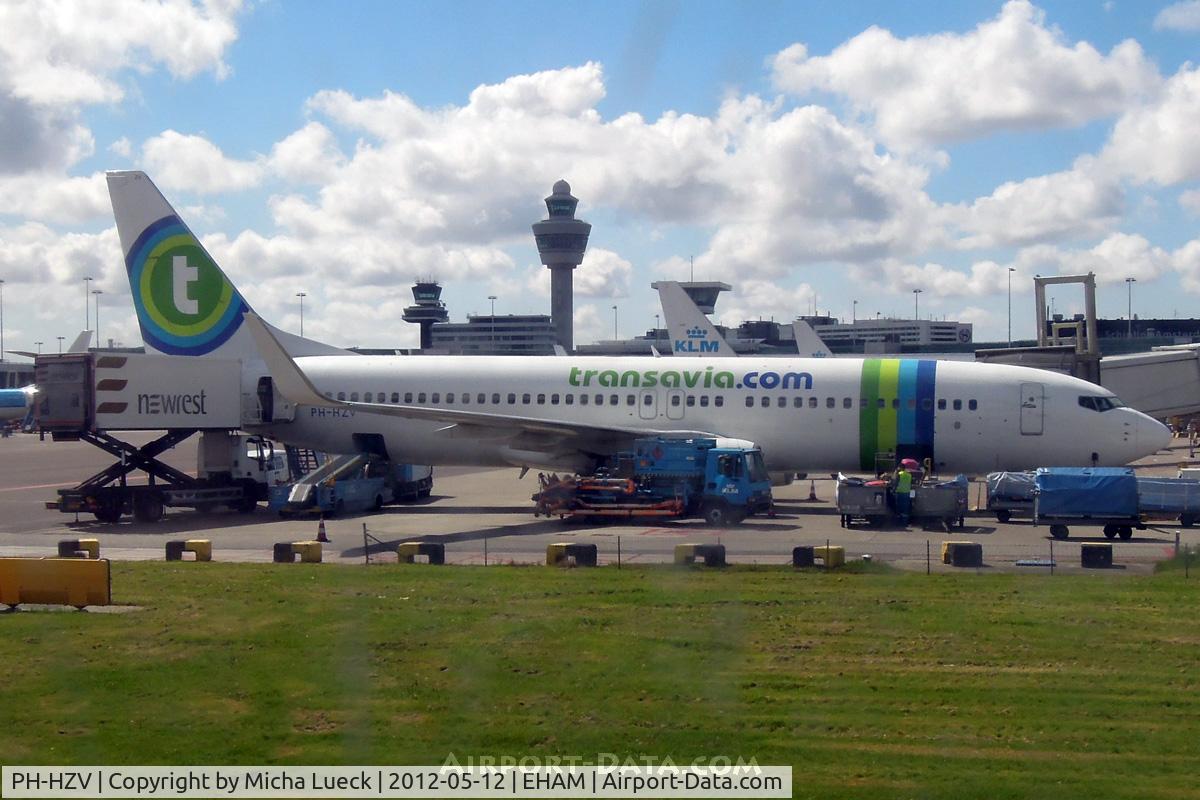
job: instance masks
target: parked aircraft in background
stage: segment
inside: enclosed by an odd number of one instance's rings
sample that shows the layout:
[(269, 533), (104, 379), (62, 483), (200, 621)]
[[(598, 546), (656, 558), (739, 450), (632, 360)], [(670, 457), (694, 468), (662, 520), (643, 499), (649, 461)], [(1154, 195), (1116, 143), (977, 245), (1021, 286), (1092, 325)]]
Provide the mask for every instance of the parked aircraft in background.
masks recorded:
[(149, 179), (141, 172), (112, 172), (107, 180), (146, 349), (176, 356), (241, 360), (243, 397), (257, 398), (261, 416), (249, 429), (288, 442), (329, 452), (370, 452), (413, 463), (589, 469), (598, 457), (628, 448), (634, 439), (647, 436), (706, 436), (761, 447), (770, 471), (871, 470), (878, 451), (933, 461), (939, 471), (975, 473), (1049, 465), (1119, 465), (1154, 452), (1170, 440), (1166, 427), (1127, 407), (1105, 389), (1067, 376), (1017, 366), (886, 358), (712, 358), (701, 362), (649, 357), (510, 356), (506, 357), (361, 356), (281, 331), (261, 321)]
[[(24, 387), (0, 390), (0, 423), (25, 418), (32, 407), (36, 393), (36, 385), (31, 384)], [(91, 330), (84, 330), (78, 335), (65, 352), (72, 353), (86, 351), (92, 334)], [(11, 351), (11, 353), (32, 358), (36, 357), (38, 353), (16, 350)]]

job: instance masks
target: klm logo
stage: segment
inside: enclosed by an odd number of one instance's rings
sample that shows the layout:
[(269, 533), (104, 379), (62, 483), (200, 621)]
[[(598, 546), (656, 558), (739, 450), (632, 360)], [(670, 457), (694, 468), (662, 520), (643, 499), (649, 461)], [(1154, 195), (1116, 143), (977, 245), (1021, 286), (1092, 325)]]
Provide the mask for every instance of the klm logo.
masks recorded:
[(708, 341), (706, 329), (695, 327), (686, 331), (686, 340), (673, 340), (674, 352), (679, 353), (720, 353), (720, 341)]

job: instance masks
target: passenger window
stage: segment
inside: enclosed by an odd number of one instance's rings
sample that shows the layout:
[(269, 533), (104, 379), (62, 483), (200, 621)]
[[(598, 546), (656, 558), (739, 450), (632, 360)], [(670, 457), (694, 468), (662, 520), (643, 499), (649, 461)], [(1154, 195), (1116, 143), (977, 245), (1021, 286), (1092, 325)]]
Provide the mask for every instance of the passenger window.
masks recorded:
[(461, 398), (461, 402), (464, 404), (470, 404), (470, 392), (463, 392)]
[(481, 405), (486, 404), (487, 397), (485, 393), (478, 393), (476, 398), (476, 402)]
[(417, 400), (418, 404), (424, 404), (426, 401), (426, 392), (420, 392), (417, 396)]
[(340, 401), (344, 401), (346, 400), (346, 396), (345, 392), (338, 392), (337, 395), (337, 399)]
[(398, 392), (393, 392), (391, 395), (391, 404), (399, 404), (400, 400), (400, 396)]
[(431, 394), (431, 403), (436, 404), (440, 404), (440, 393), (435, 392)]
[(705, 395), (706, 396), (700, 396), (700, 407), (708, 407), (709, 403), (709, 397)]
[(877, 398), (876, 404), (878, 409), (884, 409), (886, 406), (886, 401), (882, 398)]
[(594, 405), (604, 405), (604, 395), (600, 394), (596, 394), (594, 398)]
[(826, 397), (826, 408), (831, 409), (835, 408), (836, 404), (835, 398), (831, 397)]
[(908, 410), (915, 410), (916, 406), (916, 398), (908, 398), (906, 401), (906, 405)]
[(498, 393), (492, 393), (491, 403), (498, 406), (501, 402), (501, 395)]
[(545, 394), (538, 393), (537, 398), (537, 405), (544, 405), (546, 401), (546, 397)]
[(507, 405), (516, 405), (516, 393), (509, 393), (507, 396)]
[(324, 395), (329, 399), (333, 399), (334, 395), (330, 392), (325, 392)]
[(961, 399), (955, 399), (952, 404), (953, 410), (958, 411), (962, 411), (962, 403)]
[(747, 408), (753, 407), (754, 403), (754, 398), (748, 395), (745, 399), (745, 404)]
[(629, 394), (626, 398), (626, 402), (627, 406), (632, 406), (636, 405), (636, 398), (634, 394)]
[(452, 391), (451, 393), (447, 393), (446, 398), (446, 404), (454, 404), (455, 400), (455, 395)]
[(556, 393), (552, 393), (550, 396), (550, 403), (553, 405), (558, 405), (560, 401), (560, 396)]
[(922, 410), (927, 411), (931, 411), (933, 408), (933, 402), (931, 398), (922, 398), (921, 404)]
[(413, 392), (406, 392), (404, 395), (404, 404), (411, 404), (413, 401)]
[(891, 398), (891, 406), (893, 410), (898, 410), (900, 406), (900, 398)]
[(793, 397), (793, 401), (792, 403), (793, 407), (798, 409), (803, 408), (804, 402), (803, 398), (797, 396)]
[(714, 407), (723, 407), (724, 403), (724, 399), (723, 396), (716, 396), (714, 399)]
[(688, 395), (686, 399), (686, 405), (689, 407), (694, 407), (696, 403), (696, 399), (695, 396)]
[(651, 393), (646, 393), (643, 397), (643, 405), (649, 406), (653, 404), (654, 400), (654, 395)]
[(973, 411), (977, 409), (978, 405), (976, 399), (971, 399), (968, 403), (968, 409)]
[(762, 397), (760, 400), (761, 407), (765, 408), (769, 407), (770, 401), (769, 397)]
[(673, 407), (678, 407), (680, 404), (680, 398), (678, 394), (673, 394), (670, 398), (670, 405)]
[(352, 392), (350, 396), (350, 401), (354, 402), (359, 400), (359, 393), (357, 392)]
[(787, 398), (784, 396), (779, 396), (777, 400), (776, 404), (778, 408), (787, 408)]
[[(585, 394), (581, 394), (580, 399), (580, 405), (588, 405), (589, 401), (589, 396)], [(570, 395), (567, 396), (570, 397)]]
[(852, 398), (847, 397), (843, 399), (843, 409), (851, 409), (853, 406), (853, 402)]
[(373, 397), (371, 392), (365, 392), (363, 396), (363, 402), (372, 402), (372, 397)]
[(574, 405), (574, 398), (573, 394), (566, 394), (564, 398), (565, 405)]
[(524, 393), (522, 396), (522, 404), (527, 405), (531, 403), (532, 396), (528, 393)]
[(808, 398), (808, 407), (814, 409), (818, 407), (818, 400), (815, 396)]
[(937, 410), (946, 410), (947, 406), (947, 401), (943, 398), (937, 400)]

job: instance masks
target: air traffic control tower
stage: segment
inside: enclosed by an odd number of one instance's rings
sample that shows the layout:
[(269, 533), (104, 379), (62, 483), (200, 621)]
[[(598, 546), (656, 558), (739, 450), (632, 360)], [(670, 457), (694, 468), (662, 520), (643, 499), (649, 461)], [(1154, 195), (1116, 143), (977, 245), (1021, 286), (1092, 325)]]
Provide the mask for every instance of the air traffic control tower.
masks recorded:
[(545, 199), (549, 218), (531, 225), (541, 261), (551, 272), (551, 316), (558, 343), (568, 352), (573, 351), (573, 302), (572, 271), (582, 263), (592, 225), (574, 217), (578, 201), (571, 193), (571, 186), (564, 180), (559, 180), (553, 186), (551, 195)]
[(430, 280), (417, 282), (412, 288), (415, 304), (404, 309), (402, 318), (407, 322), (417, 323), (420, 327), (420, 346), (423, 351), (428, 351), (432, 345), (431, 329), (434, 323), (445, 323), (448, 319), (448, 313), (444, 304), (440, 301), (441, 287), (437, 282)]

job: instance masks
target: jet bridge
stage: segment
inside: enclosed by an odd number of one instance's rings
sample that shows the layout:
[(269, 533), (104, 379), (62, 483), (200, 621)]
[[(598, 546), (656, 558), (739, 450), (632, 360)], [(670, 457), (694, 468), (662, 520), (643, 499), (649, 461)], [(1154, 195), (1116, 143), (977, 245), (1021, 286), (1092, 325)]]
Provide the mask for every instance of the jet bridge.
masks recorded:
[(1157, 419), (1200, 413), (1200, 345), (1159, 349), (1145, 353), (1106, 357), (1100, 360), (1100, 384), (1112, 392), (1128, 405)]

